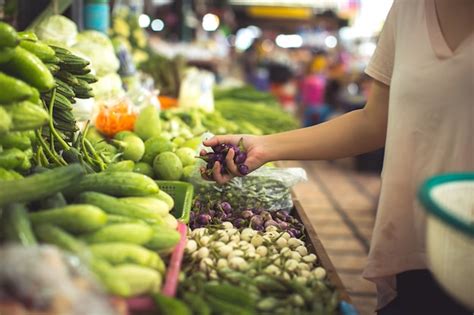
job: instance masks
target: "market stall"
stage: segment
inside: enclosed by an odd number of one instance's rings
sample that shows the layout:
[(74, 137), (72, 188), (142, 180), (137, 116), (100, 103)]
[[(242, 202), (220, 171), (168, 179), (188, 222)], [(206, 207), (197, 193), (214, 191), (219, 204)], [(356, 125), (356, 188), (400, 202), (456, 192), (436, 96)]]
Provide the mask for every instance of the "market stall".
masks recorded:
[(279, 168), (271, 164), (222, 186), (203, 178), (211, 177), (215, 161), (223, 162), (230, 147), (236, 152), (234, 159), (242, 176), (248, 174), (244, 146), (222, 145), (209, 148), (206, 154), (201, 153), (202, 141), (212, 135), (229, 133), (261, 135), (298, 128), (298, 121), (282, 109), (274, 96), (249, 86), (215, 89), (213, 75), (194, 68), (182, 57), (163, 54), (147, 44), (146, 35), (137, 25), (139, 16), (125, 6), (116, 6), (112, 18), (112, 28), (108, 34), (94, 30), (79, 31), (76, 23), (51, 8), (28, 29), (19, 31), (6, 22), (0, 22), (0, 204), (1, 223), (0, 313), (36, 311), (52, 314), (355, 314), (349, 297), (306, 215), (302, 204), (292, 198), (291, 187), (305, 178), (304, 170)]

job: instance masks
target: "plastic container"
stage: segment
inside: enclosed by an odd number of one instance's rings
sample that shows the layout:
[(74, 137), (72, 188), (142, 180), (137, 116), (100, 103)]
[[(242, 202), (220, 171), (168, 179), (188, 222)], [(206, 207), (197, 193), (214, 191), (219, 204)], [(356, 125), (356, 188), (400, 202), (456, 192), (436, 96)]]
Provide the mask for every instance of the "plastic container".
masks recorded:
[(110, 20), (109, 7), (109, 0), (86, 0), (84, 7), (84, 25), (85, 29), (94, 30), (107, 34), (109, 27)]
[(461, 303), (474, 310), (474, 179), (474, 173), (442, 174), (429, 179), (423, 184), (419, 192), (419, 198), (428, 213), (426, 234), (427, 254), (431, 272), (444, 289)]
[(168, 181), (158, 180), (157, 183), (161, 190), (162, 190), (171, 196), (175, 200), (175, 205), (171, 212), (178, 220), (187, 224), (189, 222), (189, 218), (193, 200), (194, 190), (193, 185), (189, 183), (177, 181)]

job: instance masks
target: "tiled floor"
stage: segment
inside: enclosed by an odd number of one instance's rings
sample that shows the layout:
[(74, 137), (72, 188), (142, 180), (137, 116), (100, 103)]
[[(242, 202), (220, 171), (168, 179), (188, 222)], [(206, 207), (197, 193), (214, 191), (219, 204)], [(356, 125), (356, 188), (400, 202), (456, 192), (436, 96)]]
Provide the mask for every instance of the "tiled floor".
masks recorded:
[(373, 315), (375, 307), (375, 288), (373, 284), (362, 278), (361, 274), (366, 262), (375, 216), (380, 184), (380, 178), (375, 174), (357, 173), (351, 166), (351, 160), (333, 162), (319, 161), (281, 162), (280, 166), (293, 167), (303, 167), (308, 172), (308, 181), (297, 185), (294, 189), (295, 196), (302, 204), (335, 267), (355, 306), (361, 315)]

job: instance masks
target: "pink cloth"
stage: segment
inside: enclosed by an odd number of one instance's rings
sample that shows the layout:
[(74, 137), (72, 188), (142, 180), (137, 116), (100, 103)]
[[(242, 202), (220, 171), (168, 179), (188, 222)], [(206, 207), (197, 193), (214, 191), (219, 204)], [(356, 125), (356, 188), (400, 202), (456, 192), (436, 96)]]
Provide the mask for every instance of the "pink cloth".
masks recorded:
[(302, 101), (303, 105), (308, 106), (315, 106), (315, 107), (323, 105), (324, 101), (324, 96), (326, 84), (326, 78), (322, 75), (308, 75), (303, 79), (302, 88)]
[(403, 1), (395, 0), (384, 27), (375, 53), (365, 72), (373, 78), (390, 86), (388, 124), (380, 201), (368, 261), (363, 276), (376, 283), (378, 294), (378, 308), (383, 307), (396, 297), (396, 286), (395, 275), (404, 271), (429, 268), (425, 255), (425, 213), (415, 198), (420, 185), (426, 178), (439, 173), (474, 170), (474, 60), (474, 36), (469, 36), (454, 52), (449, 48), (442, 34), (433, 0)]

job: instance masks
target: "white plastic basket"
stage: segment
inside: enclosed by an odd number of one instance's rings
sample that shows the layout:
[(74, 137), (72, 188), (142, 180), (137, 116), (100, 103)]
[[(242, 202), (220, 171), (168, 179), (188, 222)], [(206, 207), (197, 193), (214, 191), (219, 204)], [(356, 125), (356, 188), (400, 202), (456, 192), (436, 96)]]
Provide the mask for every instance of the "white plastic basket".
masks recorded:
[(420, 189), (419, 198), (428, 213), (427, 220), (427, 230), (426, 234), (427, 252), (430, 268), (435, 277), (445, 290), (464, 305), (474, 310), (474, 173), (459, 173), (457, 174), (446, 174), (434, 177), (426, 181)]

